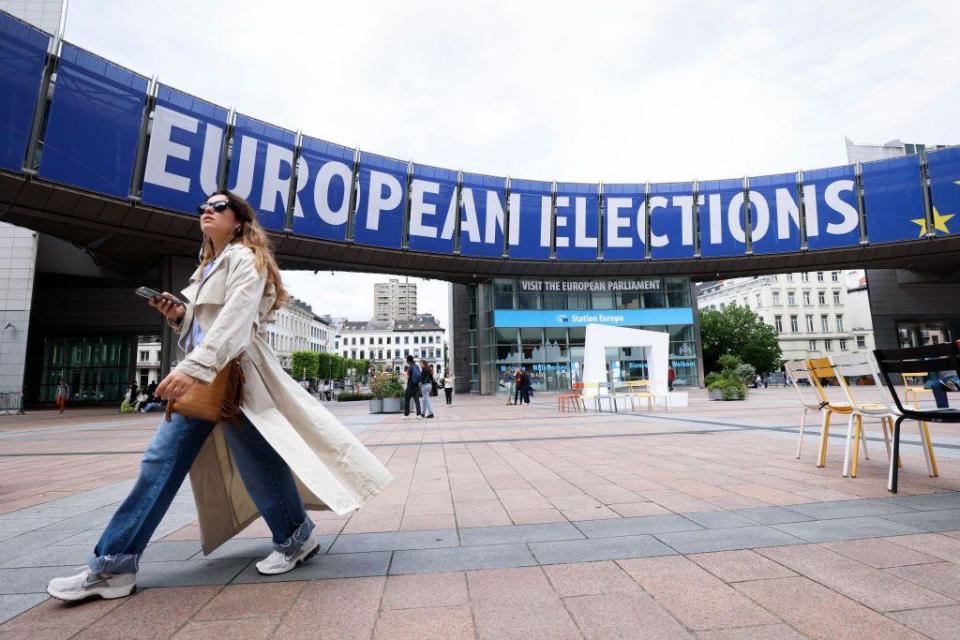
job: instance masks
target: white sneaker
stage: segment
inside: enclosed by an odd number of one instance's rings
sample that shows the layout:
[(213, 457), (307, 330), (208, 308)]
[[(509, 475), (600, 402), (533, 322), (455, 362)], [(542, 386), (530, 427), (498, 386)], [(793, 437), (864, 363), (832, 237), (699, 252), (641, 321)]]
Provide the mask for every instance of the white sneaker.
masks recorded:
[(136, 573), (112, 574), (102, 574), (91, 572), (87, 567), (81, 572), (72, 576), (52, 579), (49, 583), (47, 589), (48, 594), (55, 598), (65, 601), (77, 601), (96, 596), (106, 599), (114, 599), (128, 596), (135, 591)]
[(299, 550), (290, 555), (274, 550), (267, 557), (256, 564), (257, 571), (263, 575), (273, 575), (285, 573), (294, 569), (299, 565), (309, 560), (320, 551), (319, 535), (312, 534)]

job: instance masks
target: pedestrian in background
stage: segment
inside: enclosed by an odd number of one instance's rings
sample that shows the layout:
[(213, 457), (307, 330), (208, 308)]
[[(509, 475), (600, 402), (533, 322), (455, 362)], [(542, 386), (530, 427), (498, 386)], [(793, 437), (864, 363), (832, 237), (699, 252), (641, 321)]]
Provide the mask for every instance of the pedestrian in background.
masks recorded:
[(423, 400), (422, 407), (424, 418), (430, 419), (434, 418), (432, 403), (430, 396), (434, 389), (435, 381), (432, 369), (425, 359), (421, 359), (420, 364), (421, 376), (420, 387)]
[(408, 420), (410, 411), (410, 400), (413, 399), (415, 405), (417, 419), (423, 418), (420, 399), (421, 393), (420, 381), (421, 383), (422, 373), (420, 369), (416, 364), (412, 355), (406, 355), (407, 364), (406, 369), (406, 381), (404, 397), (404, 418)]
[(56, 406), (61, 414), (64, 412), (69, 395), (69, 387), (61, 376), (60, 378), (57, 387), (55, 399)]
[(444, 373), (442, 379), (442, 385), (445, 395), (446, 405), (452, 405), (453, 385), (453, 377), (448, 374), (449, 373)]

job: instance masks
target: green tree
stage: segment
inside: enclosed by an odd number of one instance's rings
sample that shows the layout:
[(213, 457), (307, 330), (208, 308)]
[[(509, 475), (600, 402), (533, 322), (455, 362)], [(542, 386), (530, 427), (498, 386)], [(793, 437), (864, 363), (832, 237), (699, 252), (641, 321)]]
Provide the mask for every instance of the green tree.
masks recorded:
[(291, 366), (291, 376), (296, 380), (315, 380), (318, 374), (318, 365), (319, 359), (317, 353), (310, 351), (297, 351), (292, 353)]
[(741, 361), (754, 367), (757, 372), (772, 372), (780, 369), (782, 353), (774, 328), (764, 323), (760, 317), (748, 308), (736, 305), (731, 305), (719, 310), (710, 309), (700, 310), (700, 329), (705, 371), (716, 371), (720, 370), (719, 359), (725, 354), (731, 354), (739, 357)]

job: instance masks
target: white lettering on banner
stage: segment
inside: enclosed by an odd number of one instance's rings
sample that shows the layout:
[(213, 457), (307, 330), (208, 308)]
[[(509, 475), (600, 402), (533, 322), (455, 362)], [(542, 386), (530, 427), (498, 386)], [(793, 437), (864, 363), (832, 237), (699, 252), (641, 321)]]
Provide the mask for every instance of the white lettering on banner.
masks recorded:
[(205, 194), (209, 195), (218, 190), (218, 173), (224, 130), (220, 127), (207, 123), (206, 127), (200, 172), (200, 184)]
[(832, 235), (841, 235), (850, 232), (859, 226), (859, 215), (856, 208), (841, 199), (839, 195), (841, 191), (853, 191), (855, 183), (851, 180), (839, 180), (829, 184), (825, 191), (825, 203), (843, 216), (843, 223), (827, 223), (826, 232)]
[(540, 246), (546, 248), (551, 247), (551, 218), (552, 196), (541, 196), (540, 236)]
[[(300, 193), (306, 186), (309, 180), (309, 167), (305, 159), (301, 156), (298, 160), (297, 167), (297, 182), (294, 191), (294, 217), (305, 217), (301, 206)], [(316, 195), (317, 191), (315, 182), (314, 194)], [(319, 202), (314, 204), (319, 208)]]
[(441, 238), (445, 240), (452, 240), (455, 229), (456, 218), (457, 198), (456, 189), (451, 194), (450, 201), (448, 205), (447, 213), (441, 233)]
[[(314, 199), (315, 207), (319, 217), (325, 222), (332, 225), (340, 225), (346, 223), (349, 215), (350, 189), (352, 185), (353, 172), (351, 168), (341, 162), (331, 161), (325, 163), (317, 173), (314, 186)], [(339, 177), (343, 184), (344, 193), (340, 206), (336, 209), (331, 209), (329, 203), (329, 189), (334, 177)], [(302, 171), (298, 176), (302, 175), (304, 184), (306, 184), (306, 171)]]
[[(402, 201), (402, 187), (398, 179), (393, 175), (383, 172), (371, 170), (370, 175), (367, 212), (365, 225), (366, 229), (374, 231), (379, 230), (380, 213), (395, 209)], [(388, 193), (383, 193), (385, 186)]]
[[(790, 238), (792, 234), (790, 220), (799, 230), (800, 224), (799, 206), (794, 197), (790, 189), (784, 188), (777, 188), (775, 194), (776, 199), (777, 227), (777, 237), (782, 240)], [(753, 197), (753, 192), (751, 192), (751, 201)]]
[(431, 238), (437, 238), (437, 229), (424, 223), (423, 216), (436, 216), (436, 205), (424, 202), (424, 195), (427, 193), (439, 195), (440, 184), (425, 181), (418, 179), (413, 179), (411, 187), (411, 201), (409, 234), (417, 236)]
[[(236, 161), (238, 168), (236, 180), (231, 190), (244, 199), (248, 198), (251, 192), (253, 183), (253, 176), (258, 142), (257, 139), (243, 135), (239, 155)], [(234, 147), (234, 153), (236, 156), (236, 147)]]
[(485, 244), (496, 244), (496, 229), (499, 228), (503, 232), (505, 215), (504, 206), (499, 194), (497, 191), (488, 190), (486, 197)]
[(520, 291), (536, 291), (559, 292), (569, 291), (576, 292), (583, 292), (587, 291), (596, 292), (631, 291), (658, 291), (662, 289), (662, 279), (650, 279), (648, 280), (609, 280), (569, 281), (554, 281), (520, 280)]
[(587, 236), (586, 197), (577, 197), (575, 200), (575, 246), (585, 248), (597, 248), (599, 239), (595, 236)]
[(760, 192), (750, 192), (750, 203), (754, 216), (751, 229), (751, 240), (755, 242), (762, 239), (766, 234), (770, 225), (770, 214), (769, 207), (765, 198)]
[(508, 200), (510, 213), (509, 226), (509, 246), (518, 246), (520, 239), (521, 193), (511, 193)]
[[(286, 199), (290, 190), (290, 182), (292, 177), (293, 157), (293, 150), (267, 143), (267, 150), (261, 194), (260, 209), (269, 212), (282, 212), (286, 210), (287, 203)], [(290, 175), (284, 179), (280, 177), (282, 164), (286, 164), (290, 171)], [(278, 209), (277, 200), (279, 195), (281, 204)]]
[[(667, 198), (662, 196), (653, 196), (649, 198), (649, 206), (651, 221), (653, 217), (653, 213), (656, 208), (665, 208), (669, 205)], [(662, 235), (658, 235), (653, 232), (651, 223), (650, 241), (651, 239), (651, 247), (666, 247), (669, 243), (669, 239), (666, 234)], [(638, 213), (638, 217), (643, 214)]]
[(711, 194), (708, 196), (709, 204), (710, 232), (710, 244), (722, 244), (722, 218), (723, 214), (721, 194)]
[(462, 190), (462, 206), (461, 235), (466, 231), (469, 241), (473, 243), (477, 243), (481, 242), (481, 238), (479, 225), (474, 198), (474, 194), (473, 189), (465, 186)]
[(732, 196), (728, 208), (728, 225), (730, 233), (737, 242), (746, 243), (746, 237), (743, 222), (743, 217), (744, 193), (740, 191)]
[(818, 209), (816, 193), (816, 185), (803, 185), (803, 196), (805, 220), (806, 234), (808, 238), (820, 235), (819, 234), (818, 213)]
[[(613, 314), (598, 313), (594, 314), (570, 314), (570, 320), (577, 323), (596, 323), (617, 324), (625, 322), (625, 317), (620, 314)], [(562, 318), (558, 318), (558, 321), (563, 322)]]
[[(606, 205), (607, 223), (606, 228), (607, 232), (606, 247), (611, 248), (633, 248), (632, 238), (629, 234), (625, 237), (621, 236), (620, 229), (628, 228), (630, 225), (630, 218), (620, 215), (620, 210), (630, 208), (632, 203), (630, 198), (613, 197), (606, 200)], [(638, 227), (643, 224), (641, 219), (642, 213), (638, 217)]]
[(681, 230), (682, 228), (681, 241), (684, 246), (693, 246), (693, 239), (694, 235), (693, 228), (693, 196), (673, 196), (673, 206), (679, 206), (681, 213)]
[(561, 215), (561, 209), (569, 206), (569, 197), (565, 196), (558, 196), (556, 199), (556, 219), (555, 223), (556, 227), (556, 246), (559, 248), (565, 248), (569, 246), (569, 241), (567, 237), (560, 234), (560, 228), (567, 228), (567, 219), (566, 215)]
[(190, 147), (173, 141), (171, 135), (174, 127), (196, 135), (199, 121), (189, 116), (157, 105), (155, 110), (150, 143), (145, 166), (144, 181), (178, 191), (186, 193), (190, 191), (190, 178), (168, 172), (166, 168), (167, 161), (170, 157), (186, 161), (190, 158)]

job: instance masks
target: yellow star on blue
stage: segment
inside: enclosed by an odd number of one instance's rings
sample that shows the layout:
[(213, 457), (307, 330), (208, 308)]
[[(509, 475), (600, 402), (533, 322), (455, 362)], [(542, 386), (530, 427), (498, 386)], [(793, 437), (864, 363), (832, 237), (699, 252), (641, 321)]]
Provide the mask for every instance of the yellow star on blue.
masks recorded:
[[(933, 211), (933, 222), (934, 234), (938, 231), (948, 234), (951, 233), (946, 224), (957, 214), (940, 214), (938, 210), (934, 206)], [(927, 234), (927, 220), (925, 218), (911, 219), (911, 222), (920, 226), (919, 238)]]

